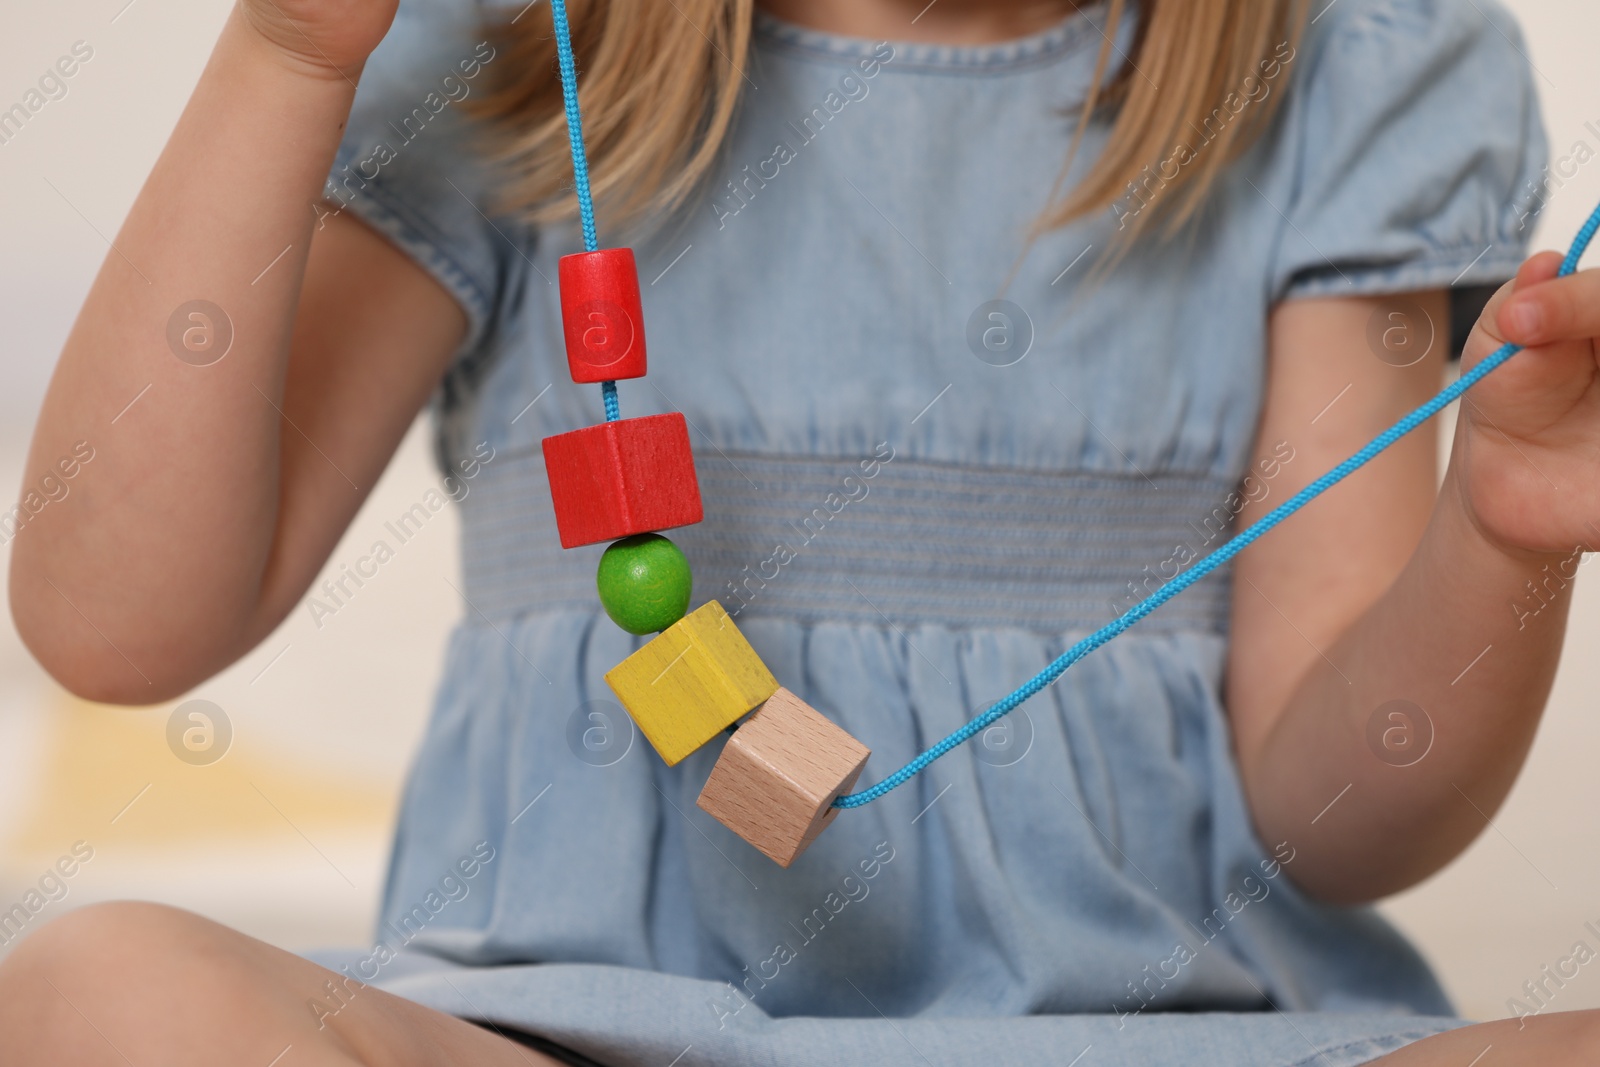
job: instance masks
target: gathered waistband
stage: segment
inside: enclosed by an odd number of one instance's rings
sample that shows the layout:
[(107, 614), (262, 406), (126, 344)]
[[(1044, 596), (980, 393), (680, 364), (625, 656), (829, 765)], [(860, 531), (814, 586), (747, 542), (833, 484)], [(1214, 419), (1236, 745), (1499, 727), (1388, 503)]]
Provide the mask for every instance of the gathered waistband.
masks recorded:
[[(800, 620), (1020, 628), (1061, 634), (1098, 627), (1129, 608), (1228, 537), (1239, 502), (1235, 483), (1205, 475), (1117, 475), (1045, 472), (936, 463), (898, 458), (886, 447), (861, 458), (787, 457), (714, 451), (695, 455), (706, 520), (695, 526), (665, 531), (687, 554), (694, 573), (694, 603), (717, 597), (734, 616), (776, 616)], [(604, 544), (565, 551), (559, 547), (541, 453), (501, 454), (485, 467), (462, 502), (465, 593), (474, 611), (492, 619), (567, 608), (599, 609), (593, 576)], [(1226, 632), (1229, 586), (1226, 567), (1197, 583), (1140, 625), (1142, 630)]]

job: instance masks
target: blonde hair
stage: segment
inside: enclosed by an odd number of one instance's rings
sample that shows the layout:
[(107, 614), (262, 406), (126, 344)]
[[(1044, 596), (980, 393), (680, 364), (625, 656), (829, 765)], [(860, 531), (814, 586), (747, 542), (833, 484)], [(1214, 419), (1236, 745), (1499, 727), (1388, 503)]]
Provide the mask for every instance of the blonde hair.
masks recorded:
[[(1113, 45), (1130, 0), (1109, 0), (1094, 79), (1058, 180), (1039, 216), (1039, 230), (1057, 227), (1095, 212), (1110, 209), (1123, 220), (1122, 235), (1130, 240), (1163, 216), (1171, 234), (1192, 216), (1221, 171), (1254, 141), (1282, 97), (1269, 85), (1292, 59), (1304, 20), (1301, 0), (1142, 0), (1134, 42), (1125, 55)], [(594, 194), (609, 226), (667, 215), (684, 203), (710, 174), (733, 122), (746, 76), (755, 0), (568, 0), (574, 47), (580, 67), (580, 98)], [(545, 3), (492, 30), (507, 58), (494, 66), (500, 80), (470, 107), (484, 123), (489, 159), (502, 170), (498, 207), (540, 225), (573, 217), (572, 168), (551, 24)], [(1063, 198), (1059, 192), (1090, 123), (1099, 119), (1111, 125), (1097, 158)]]

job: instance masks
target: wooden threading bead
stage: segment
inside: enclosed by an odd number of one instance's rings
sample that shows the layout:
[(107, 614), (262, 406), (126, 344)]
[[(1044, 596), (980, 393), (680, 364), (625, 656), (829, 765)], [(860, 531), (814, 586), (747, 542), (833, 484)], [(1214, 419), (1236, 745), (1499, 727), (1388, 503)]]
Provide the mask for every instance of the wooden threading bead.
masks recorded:
[(778, 864), (787, 868), (839, 813), (830, 804), (854, 784), (870, 753), (868, 748), (781, 686), (730, 737), (698, 798), (697, 805)]
[(684, 416), (680, 412), (605, 422), (543, 439), (542, 444), (560, 543), (569, 548), (697, 523), (704, 515)]
[(647, 360), (640, 290), (633, 251), (627, 248), (613, 248), (562, 256), (557, 265), (564, 338), (570, 373), (576, 383), (590, 383), (643, 377), (646, 373)]
[(648, 533), (622, 539), (609, 546), (600, 561), (596, 581), (599, 598), (608, 615), (620, 627), (631, 634), (642, 635), (662, 631), (685, 616), (692, 590), (692, 575), (687, 559), (674, 543), (660, 534)]
[(771, 696), (779, 683), (753, 650), (720, 603), (714, 599), (673, 624), (607, 673), (604, 677), (638, 727), (666, 763), (673, 766)]

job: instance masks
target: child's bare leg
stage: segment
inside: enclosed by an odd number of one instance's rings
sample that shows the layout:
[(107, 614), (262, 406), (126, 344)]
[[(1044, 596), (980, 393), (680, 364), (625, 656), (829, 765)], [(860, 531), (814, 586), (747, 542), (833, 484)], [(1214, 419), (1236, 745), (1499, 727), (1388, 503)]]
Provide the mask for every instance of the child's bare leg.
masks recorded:
[(1422, 1040), (1371, 1063), (1370, 1067), (1546, 1067), (1586, 1067), (1600, 1062), (1600, 1011), (1587, 1010), (1560, 1013), (1486, 1023), (1462, 1028)]
[(366, 1064), (404, 1067), (470, 1063), (490, 1067), (546, 1067), (556, 1062), (482, 1028), (369, 987), (358, 987), (336, 1014), (319, 1019), (310, 1001), (332, 1002), (324, 983), (343, 976), (193, 914), (158, 905), (121, 903), (87, 907), (44, 926), (0, 963), (0, 1062), (12, 1067), (72, 1064), (87, 1067), (159, 1064), (170, 1067), (224, 1063), (276, 1067), (347, 1067)]

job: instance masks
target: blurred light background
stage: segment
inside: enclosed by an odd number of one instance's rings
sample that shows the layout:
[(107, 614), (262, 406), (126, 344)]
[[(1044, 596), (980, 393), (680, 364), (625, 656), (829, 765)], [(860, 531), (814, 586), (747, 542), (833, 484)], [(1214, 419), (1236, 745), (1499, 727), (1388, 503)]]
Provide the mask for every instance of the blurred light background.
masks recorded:
[[(52, 893), (34, 923), (91, 900), (139, 896), (185, 906), (290, 949), (369, 941), (399, 786), (427, 711), (448, 628), (457, 617), (455, 516), (449, 513), (421, 530), (346, 607), (320, 621), (299, 609), (249, 658), (187, 696), (221, 707), (233, 734), (224, 758), (205, 766), (176, 759), (167, 739), (174, 703), (137, 711), (89, 705), (64, 693), (32, 662), (6, 615), (0, 623), (0, 911), (44, 884)], [(6, 34), (0, 36), (0, 109), (11, 106), (77, 41), (94, 54), (0, 151), (0, 486), (7, 501), (23, 482), (27, 440), (51, 367), (99, 263), (186, 100), (230, 5), (227, 0), (89, 0), (43, 5), (4, 0)], [(1600, 592), (1587, 577), (1578, 586), (1564, 664), (1536, 748), (1511, 799), (1470, 851), (1437, 877), (1383, 906), (1434, 961), (1463, 1013), (1483, 1019), (1507, 1015), (1507, 999), (1568, 952), (1600, 913), (1600, 723), (1595, 714), (1600, 685)], [(1510, 0), (1525, 28), (1556, 158), (1600, 153), (1600, 73), (1589, 52), (1600, 35), (1600, 11), (1585, 0)], [(335, 571), (437, 481), (420, 421), (329, 564)], [(1537, 231), (1538, 246), (1563, 246), (1600, 196), (1600, 164), (1563, 174)], [(1560, 991), (1552, 1008), (1600, 1007), (1600, 969), (1584, 969)], [(45, 874), (76, 847), (93, 855), (59, 883)]]

